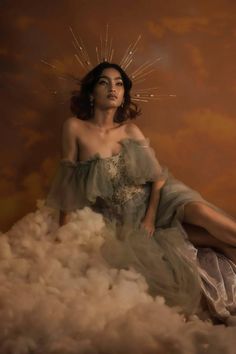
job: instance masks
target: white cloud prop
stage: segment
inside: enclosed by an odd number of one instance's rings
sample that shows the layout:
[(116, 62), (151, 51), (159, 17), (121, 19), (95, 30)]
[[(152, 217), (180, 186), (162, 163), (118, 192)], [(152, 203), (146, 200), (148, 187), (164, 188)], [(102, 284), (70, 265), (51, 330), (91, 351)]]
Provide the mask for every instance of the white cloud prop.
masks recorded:
[(203, 354), (234, 353), (236, 345), (235, 327), (214, 326), (209, 322), (203, 322), (194, 315), (188, 323), (176, 310), (165, 305), (164, 299), (160, 297), (153, 298), (148, 293), (148, 287), (144, 277), (132, 269), (120, 270), (108, 267), (100, 252), (100, 247), (107, 235), (103, 218), (88, 208), (72, 213), (68, 224), (58, 229), (56, 212), (44, 206), (42, 202), (38, 202), (38, 209), (22, 218), (5, 234), (0, 234), (0, 354), (116, 354), (123, 353), (134, 354)]

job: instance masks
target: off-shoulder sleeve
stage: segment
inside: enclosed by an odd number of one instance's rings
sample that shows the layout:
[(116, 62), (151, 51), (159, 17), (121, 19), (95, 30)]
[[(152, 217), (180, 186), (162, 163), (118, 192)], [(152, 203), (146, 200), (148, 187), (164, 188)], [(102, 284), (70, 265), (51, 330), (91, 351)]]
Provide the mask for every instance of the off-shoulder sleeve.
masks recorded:
[(126, 163), (128, 170), (129, 175), (132, 180), (137, 184), (143, 184), (149, 181), (167, 180), (168, 174), (168, 167), (160, 164), (156, 156), (154, 149), (150, 146), (150, 142), (148, 138), (136, 140), (137, 139), (127, 139), (124, 143), (127, 148), (125, 154)]
[(86, 170), (83, 171), (82, 172), (77, 163), (72, 162), (68, 160), (61, 160), (58, 166), (53, 179), (52, 179), (50, 188), (46, 200), (46, 205), (64, 211), (72, 211), (76, 209), (84, 207), (87, 203), (84, 195), (83, 186), (86, 174)]
[(78, 209), (84, 208), (86, 206), (91, 206), (95, 203), (97, 198), (100, 197), (106, 198), (112, 196), (113, 187), (110, 178), (105, 172), (105, 167), (100, 158), (94, 158), (93, 160), (86, 162), (77, 162), (75, 163), (68, 160), (61, 160), (51, 184), (49, 192), (46, 199), (46, 205), (63, 211), (68, 212)]

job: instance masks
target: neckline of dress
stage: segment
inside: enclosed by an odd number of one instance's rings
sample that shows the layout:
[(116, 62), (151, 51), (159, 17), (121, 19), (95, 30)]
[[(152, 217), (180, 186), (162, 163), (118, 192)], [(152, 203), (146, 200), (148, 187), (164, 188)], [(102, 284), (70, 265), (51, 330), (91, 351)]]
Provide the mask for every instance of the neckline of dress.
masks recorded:
[(77, 160), (77, 164), (86, 164), (92, 162), (90, 161), (99, 160), (107, 160), (119, 157), (123, 152), (124, 146), (123, 142), (124, 143), (127, 141), (131, 141), (137, 143), (145, 142), (149, 143), (149, 139), (147, 137), (140, 139), (136, 139), (128, 137), (120, 139), (117, 143), (121, 144), (121, 148), (119, 152), (110, 156), (106, 157), (102, 157), (98, 152), (86, 160), (78, 161)]

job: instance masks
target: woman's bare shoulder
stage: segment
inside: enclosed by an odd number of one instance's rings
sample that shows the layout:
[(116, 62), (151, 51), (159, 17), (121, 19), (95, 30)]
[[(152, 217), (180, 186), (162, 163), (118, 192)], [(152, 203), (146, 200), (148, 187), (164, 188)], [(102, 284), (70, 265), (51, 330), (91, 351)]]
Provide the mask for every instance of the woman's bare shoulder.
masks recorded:
[(63, 129), (64, 127), (67, 128), (72, 128), (79, 127), (80, 125), (80, 119), (79, 119), (76, 117), (70, 117), (66, 119), (65, 120), (63, 123)]
[(144, 139), (145, 137), (141, 130), (135, 123), (131, 122), (127, 122), (125, 126), (126, 133), (128, 137), (136, 139)]
[(62, 130), (63, 134), (76, 135), (78, 135), (82, 128), (82, 121), (79, 119), (75, 117), (68, 117), (63, 123)]

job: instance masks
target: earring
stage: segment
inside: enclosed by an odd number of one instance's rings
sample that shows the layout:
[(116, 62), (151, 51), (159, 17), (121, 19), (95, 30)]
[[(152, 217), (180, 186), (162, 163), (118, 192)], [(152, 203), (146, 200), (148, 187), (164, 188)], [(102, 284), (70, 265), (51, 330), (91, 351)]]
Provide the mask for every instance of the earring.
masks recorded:
[(93, 97), (90, 96), (90, 105), (92, 108), (94, 104), (94, 100)]

